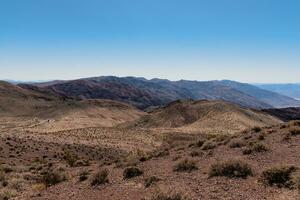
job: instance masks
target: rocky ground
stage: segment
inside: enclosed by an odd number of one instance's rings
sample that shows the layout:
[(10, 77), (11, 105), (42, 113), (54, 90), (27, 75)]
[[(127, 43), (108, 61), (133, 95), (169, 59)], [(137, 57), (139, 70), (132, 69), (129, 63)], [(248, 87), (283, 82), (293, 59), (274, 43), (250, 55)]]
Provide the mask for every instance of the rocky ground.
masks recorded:
[(300, 123), (296, 121), (262, 128), (256, 127), (231, 135), (177, 132), (170, 129), (114, 128), (88, 128), (46, 133), (32, 131), (26, 123), (22, 120), (9, 123), (2, 118), (1, 122), (0, 147), (0, 198), (5, 199), (98, 199), (104, 200), (119, 199), (138, 200), (147, 199), (152, 200), (209, 199), (230, 199), (234, 200), (243, 199), (268, 199), (272, 200), (299, 199), (300, 177), (297, 172), (300, 165)]

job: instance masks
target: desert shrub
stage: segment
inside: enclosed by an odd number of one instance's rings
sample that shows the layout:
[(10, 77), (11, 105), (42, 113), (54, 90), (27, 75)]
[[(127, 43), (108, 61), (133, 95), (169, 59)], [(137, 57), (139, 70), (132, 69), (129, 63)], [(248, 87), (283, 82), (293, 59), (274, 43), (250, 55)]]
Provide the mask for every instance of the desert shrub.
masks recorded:
[(209, 140), (207, 141), (203, 144), (201, 148), (202, 150), (206, 150), (213, 149), (217, 146), (215, 142)]
[(56, 171), (49, 169), (43, 174), (42, 178), (42, 182), (48, 187), (52, 186), (53, 185), (57, 184), (66, 180), (66, 177), (64, 173), (60, 171), (56, 170)]
[(16, 192), (12, 190), (3, 190), (5, 191), (1, 191), (0, 196), (0, 200), (8, 200), (14, 198), (16, 196)]
[(293, 185), (292, 178), (292, 174), (297, 171), (297, 168), (293, 166), (286, 166), (282, 167), (274, 167), (263, 171), (261, 179), (262, 179), (263, 183), (264, 183), (271, 186), (286, 187), (290, 187)]
[(300, 172), (298, 171), (292, 174), (292, 178), (293, 188), (300, 190)]
[(253, 152), (264, 152), (268, 150), (268, 149), (264, 144), (255, 142), (256, 143), (252, 143), (250, 146), (250, 147)]
[(144, 186), (147, 188), (151, 186), (153, 184), (161, 180), (159, 178), (155, 176), (153, 176), (146, 178), (144, 181)]
[(92, 177), (91, 185), (94, 186), (101, 185), (109, 182), (108, 175), (109, 175), (109, 171), (107, 169), (103, 169), (99, 171)]
[(300, 128), (296, 127), (291, 127), (289, 130), (290, 135), (294, 136), (299, 135), (300, 135)]
[(185, 159), (179, 162), (175, 165), (173, 170), (175, 171), (182, 172), (190, 172), (194, 170), (197, 170), (198, 168), (195, 161), (189, 159)]
[(68, 164), (70, 167), (74, 167), (77, 160), (79, 159), (77, 155), (72, 154), (68, 151), (65, 151), (64, 154), (63, 159), (64, 157), (64, 159)]
[(289, 122), (289, 126), (300, 126), (300, 121), (298, 120), (296, 121), (291, 121)]
[(257, 133), (261, 131), (262, 129), (263, 128), (257, 126), (252, 129), (252, 130)]
[(246, 146), (246, 142), (244, 140), (240, 139), (235, 139), (234, 141), (233, 139), (229, 145), (230, 148), (240, 148)]
[(253, 174), (251, 167), (249, 164), (241, 162), (242, 161), (225, 161), (227, 162), (223, 162), (214, 164), (210, 167), (209, 176), (211, 177), (218, 176), (222, 176), (232, 178), (245, 178), (249, 176), (252, 176)]
[(143, 174), (143, 171), (140, 169), (136, 167), (130, 167), (126, 168), (123, 172), (123, 177), (124, 179), (128, 179), (139, 176)]
[(79, 174), (79, 181), (82, 182), (88, 179), (89, 173), (90, 172), (85, 171), (81, 171)]
[(243, 154), (245, 155), (255, 153), (259, 153), (268, 151), (268, 149), (264, 144), (256, 142), (251, 142), (253, 143), (249, 143), (249, 146), (243, 150)]

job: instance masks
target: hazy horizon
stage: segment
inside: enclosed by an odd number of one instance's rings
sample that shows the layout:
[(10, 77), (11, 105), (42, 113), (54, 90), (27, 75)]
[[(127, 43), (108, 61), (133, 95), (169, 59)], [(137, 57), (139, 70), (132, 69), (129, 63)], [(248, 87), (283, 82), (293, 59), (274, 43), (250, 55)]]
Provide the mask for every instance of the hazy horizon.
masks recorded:
[(45, 80), (66, 80), (87, 77), (112, 75), (117, 76), (132, 76), (150, 78), (164, 78), (172, 80), (197, 80), (201, 81), (226, 79), (249, 83), (299, 83), (300, 65), (300, 28), (298, 24), (300, 17), (300, 2), (293, 0), (288, 0), (283, 2), (279, 0), (248, 0), (244, 1), (234, 0), (205, 0), (173, 1), (169, 0), (161, 1), (113, 0), (108, 2), (103, 0), (85, 2), (78, 0), (51, 0), (39, 1), (35, 0), (21, 1), (11, 1), (0, 2), (0, 80), (8, 79), (22, 81)]

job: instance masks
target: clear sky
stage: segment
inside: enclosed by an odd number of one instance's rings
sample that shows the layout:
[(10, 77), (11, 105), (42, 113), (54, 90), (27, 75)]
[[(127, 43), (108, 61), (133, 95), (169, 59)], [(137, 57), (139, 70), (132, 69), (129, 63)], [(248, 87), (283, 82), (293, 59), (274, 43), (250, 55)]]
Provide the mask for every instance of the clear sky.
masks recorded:
[(70, 79), (83, 77), (107, 75), (155, 77), (175, 80), (182, 79), (202, 80), (223, 79), (229, 79), (246, 82), (300, 82), (300, 0), (294, 0), (0, 0), (0, 79), (31, 80)]

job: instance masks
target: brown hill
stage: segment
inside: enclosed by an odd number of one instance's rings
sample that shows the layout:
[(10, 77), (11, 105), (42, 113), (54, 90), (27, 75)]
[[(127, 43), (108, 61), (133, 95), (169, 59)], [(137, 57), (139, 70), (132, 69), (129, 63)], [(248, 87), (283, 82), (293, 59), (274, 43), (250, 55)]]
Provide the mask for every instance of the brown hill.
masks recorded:
[(221, 101), (211, 101), (203, 100), (201, 101), (176, 101), (162, 108), (152, 111), (150, 114), (143, 117), (136, 122), (135, 122), (134, 126), (152, 128), (178, 128), (183, 129), (186, 131), (204, 131), (208, 133), (231, 133), (255, 126), (264, 126), (273, 125), (281, 122), (280, 120), (265, 113), (249, 109), (242, 108), (237, 105)]
[(52, 129), (56, 130), (99, 126), (110, 127), (128, 121), (135, 120), (144, 115), (145, 113), (127, 104), (109, 100), (84, 100), (78, 101), (61, 97), (46, 91), (35, 90), (35, 88), (31, 87), (27, 89), (4, 82), (0, 82), (0, 117), (17, 117), (28, 118), (31, 127), (48, 130)]

